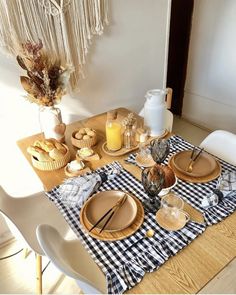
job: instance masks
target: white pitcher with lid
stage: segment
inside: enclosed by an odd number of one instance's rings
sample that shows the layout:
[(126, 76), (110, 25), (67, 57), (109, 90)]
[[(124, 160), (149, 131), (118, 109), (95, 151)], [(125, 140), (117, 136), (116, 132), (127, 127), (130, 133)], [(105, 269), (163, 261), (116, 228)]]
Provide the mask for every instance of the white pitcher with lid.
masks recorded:
[(145, 96), (146, 100), (146, 101), (144, 105), (144, 124), (148, 127), (150, 128), (150, 136), (158, 136), (162, 135), (165, 131), (165, 113), (167, 108), (166, 107), (165, 98), (167, 93), (167, 89), (153, 89), (148, 91), (147, 92)]

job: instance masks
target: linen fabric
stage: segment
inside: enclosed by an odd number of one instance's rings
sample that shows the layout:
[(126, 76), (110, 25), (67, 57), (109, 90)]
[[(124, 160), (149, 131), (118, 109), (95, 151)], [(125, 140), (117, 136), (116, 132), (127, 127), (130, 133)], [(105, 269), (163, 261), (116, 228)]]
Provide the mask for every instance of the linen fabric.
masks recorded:
[[(207, 226), (215, 224), (219, 222), (231, 214), (236, 210), (236, 190), (232, 189), (228, 194), (224, 196), (223, 200), (216, 205), (212, 207), (205, 209), (202, 205), (202, 200), (208, 196), (214, 189), (218, 188), (218, 184), (219, 178), (206, 183), (191, 183), (178, 179), (178, 184), (174, 187), (172, 191), (180, 195), (184, 200), (203, 214)], [(194, 146), (183, 139), (179, 136), (175, 135), (175, 136), (170, 137), (170, 153), (168, 157), (164, 163), (167, 164), (170, 157), (176, 153), (185, 150), (192, 150)], [(223, 174), (227, 172), (236, 172), (236, 166), (232, 165), (221, 159), (213, 155), (217, 160), (218, 160), (221, 166), (222, 171), (220, 172)], [(135, 163), (136, 154), (131, 154), (126, 161), (128, 162)]]
[[(206, 225), (191, 221), (188, 222), (185, 227), (178, 231), (174, 232), (170, 232), (160, 227), (155, 220), (155, 214), (151, 213), (145, 213), (144, 221), (141, 227), (131, 236), (122, 240), (113, 242), (97, 240), (89, 235), (83, 228), (79, 221), (80, 207), (78, 206), (71, 208), (66, 206), (60, 199), (60, 185), (45, 194), (55, 203), (55, 204), (63, 215), (66, 220), (82, 242), (84, 246), (98, 265), (100, 266), (106, 276), (107, 282), (107, 292), (110, 294), (117, 294), (122, 293), (140, 282), (146, 272), (152, 272), (158, 268), (173, 255), (186, 246), (205, 230)], [(125, 169), (121, 167), (118, 162), (114, 162), (96, 170), (98, 173), (103, 172), (107, 173), (116, 166), (120, 166), (120, 174), (116, 178), (108, 180), (101, 185), (97, 191), (116, 190), (120, 190), (125, 191), (135, 196), (142, 201), (148, 198), (140, 181)], [(129, 247), (145, 236), (146, 231), (153, 228), (155, 235), (149, 239), (144, 239), (137, 243), (134, 247)], [(192, 196), (194, 200), (194, 192)]]

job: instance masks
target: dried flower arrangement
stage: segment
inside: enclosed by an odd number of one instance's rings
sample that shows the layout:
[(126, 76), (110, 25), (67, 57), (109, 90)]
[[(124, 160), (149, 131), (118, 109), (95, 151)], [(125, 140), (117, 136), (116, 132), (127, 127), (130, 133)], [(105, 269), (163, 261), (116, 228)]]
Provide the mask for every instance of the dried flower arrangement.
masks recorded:
[(133, 113), (129, 113), (128, 116), (123, 119), (122, 123), (125, 127), (128, 126), (132, 126), (136, 123), (136, 119)]
[(33, 43), (28, 41), (22, 45), (20, 54), (16, 58), (19, 65), (27, 72), (27, 76), (21, 76), (20, 79), (22, 85), (24, 89), (27, 93), (27, 98), (30, 102), (35, 103), (41, 106), (53, 106), (61, 101), (62, 96), (66, 93), (66, 87), (69, 81), (70, 75), (73, 71), (72, 67), (68, 66), (64, 68), (59, 60), (56, 60), (46, 55), (46, 54), (43, 50), (43, 45), (41, 40), (37, 43)]

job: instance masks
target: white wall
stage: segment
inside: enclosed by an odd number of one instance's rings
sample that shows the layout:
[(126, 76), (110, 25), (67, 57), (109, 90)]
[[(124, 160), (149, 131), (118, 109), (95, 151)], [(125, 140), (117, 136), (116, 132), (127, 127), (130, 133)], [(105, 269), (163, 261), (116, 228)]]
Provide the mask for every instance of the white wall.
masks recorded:
[(236, 133), (236, 56), (235, 52), (236, 44), (236, 0), (195, 0), (194, 9), (188, 62), (187, 75), (183, 105), (183, 111), (182, 116), (201, 125), (213, 130), (218, 129), (224, 129)]
[[(158, 88), (162, 87), (165, 79), (165, 66), (166, 31), (168, 23), (168, 3), (171, 1), (163, 0), (110, 0), (110, 25), (105, 28), (104, 34), (100, 37), (95, 37), (87, 57), (87, 63), (85, 66), (85, 72), (86, 78), (80, 81), (80, 92), (73, 95), (64, 97), (60, 106), (64, 111), (66, 121), (72, 120), (77, 116), (81, 117), (99, 113), (115, 107), (125, 106), (137, 111), (140, 110), (144, 102), (144, 96), (147, 90), (154, 87)], [(19, 84), (19, 77), (20, 71), (14, 61), (2, 61), (3, 57), (0, 57), (1, 76), (1, 81), (20, 90), (24, 94), (22, 88)], [(6, 67), (8, 67), (8, 77), (5, 78)], [(21, 104), (23, 109), (23, 103), (21, 98)], [(67, 113), (72, 116), (69, 119)], [(5, 65), (9, 62), (9, 66)]]
[[(101, 37), (94, 37), (85, 68), (86, 79), (80, 81), (80, 92), (71, 96), (64, 96), (60, 106), (65, 124), (66, 123), (88, 116), (100, 113), (113, 108), (124, 106), (136, 111), (140, 110), (143, 104), (146, 91), (152, 88), (162, 88), (166, 79), (165, 74), (166, 70), (165, 59), (167, 40), (166, 32), (168, 32), (170, 0), (110, 0), (110, 23)], [(0, 159), (1, 163), (0, 176), (0, 183), (9, 193), (20, 195), (33, 192), (42, 189), (42, 186), (28, 164), (17, 149), (15, 143), (17, 139), (39, 132), (38, 110), (36, 105), (31, 104), (22, 97), (25, 93), (19, 82), (20, 70), (14, 59), (10, 59), (0, 54), (0, 97), (1, 101), (0, 116), (0, 124), (1, 138), (4, 139), (4, 144), (0, 145)]]
[(137, 111), (140, 110), (144, 102), (144, 95), (148, 89), (156, 87), (162, 87), (164, 78), (165, 64), (165, 51), (168, 1), (164, 0), (114, 0), (110, 2), (110, 26), (106, 28), (102, 38), (96, 37), (87, 59), (86, 74), (86, 79), (80, 82), (80, 92), (71, 98), (67, 98), (63, 100), (63, 105), (70, 111), (75, 109), (77, 114), (89, 115), (99, 113), (115, 107), (125, 106)]

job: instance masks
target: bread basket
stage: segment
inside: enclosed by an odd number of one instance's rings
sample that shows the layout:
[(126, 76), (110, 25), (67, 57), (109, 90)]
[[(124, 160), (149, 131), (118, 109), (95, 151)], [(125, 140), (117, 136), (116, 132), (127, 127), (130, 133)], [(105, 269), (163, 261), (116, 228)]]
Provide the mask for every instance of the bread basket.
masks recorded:
[(32, 164), (34, 167), (40, 170), (47, 171), (51, 171), (59, 169), (62, 167), (64, 167), (70, 160), (70, 152), (67, 146), (63, 144), (63, 145), (66, 149), (67, 150), (64, 156), (61, 158), (57, 160), (49, 161), (39, 161), (33, 156), (31, 156)]
[(71, 136), (71, 140), (72, 144), (73, 145), (78, 148), (80, 148), (89, 147), (87, 148), (94, 146), (97, 142), (97, 136), (95, 132), (95, 136), (89, 138), (91, 139), (77, 139), (76, 140), (75, 135), (78, 131), (79, 130), (75, 130), (72, 134)]

